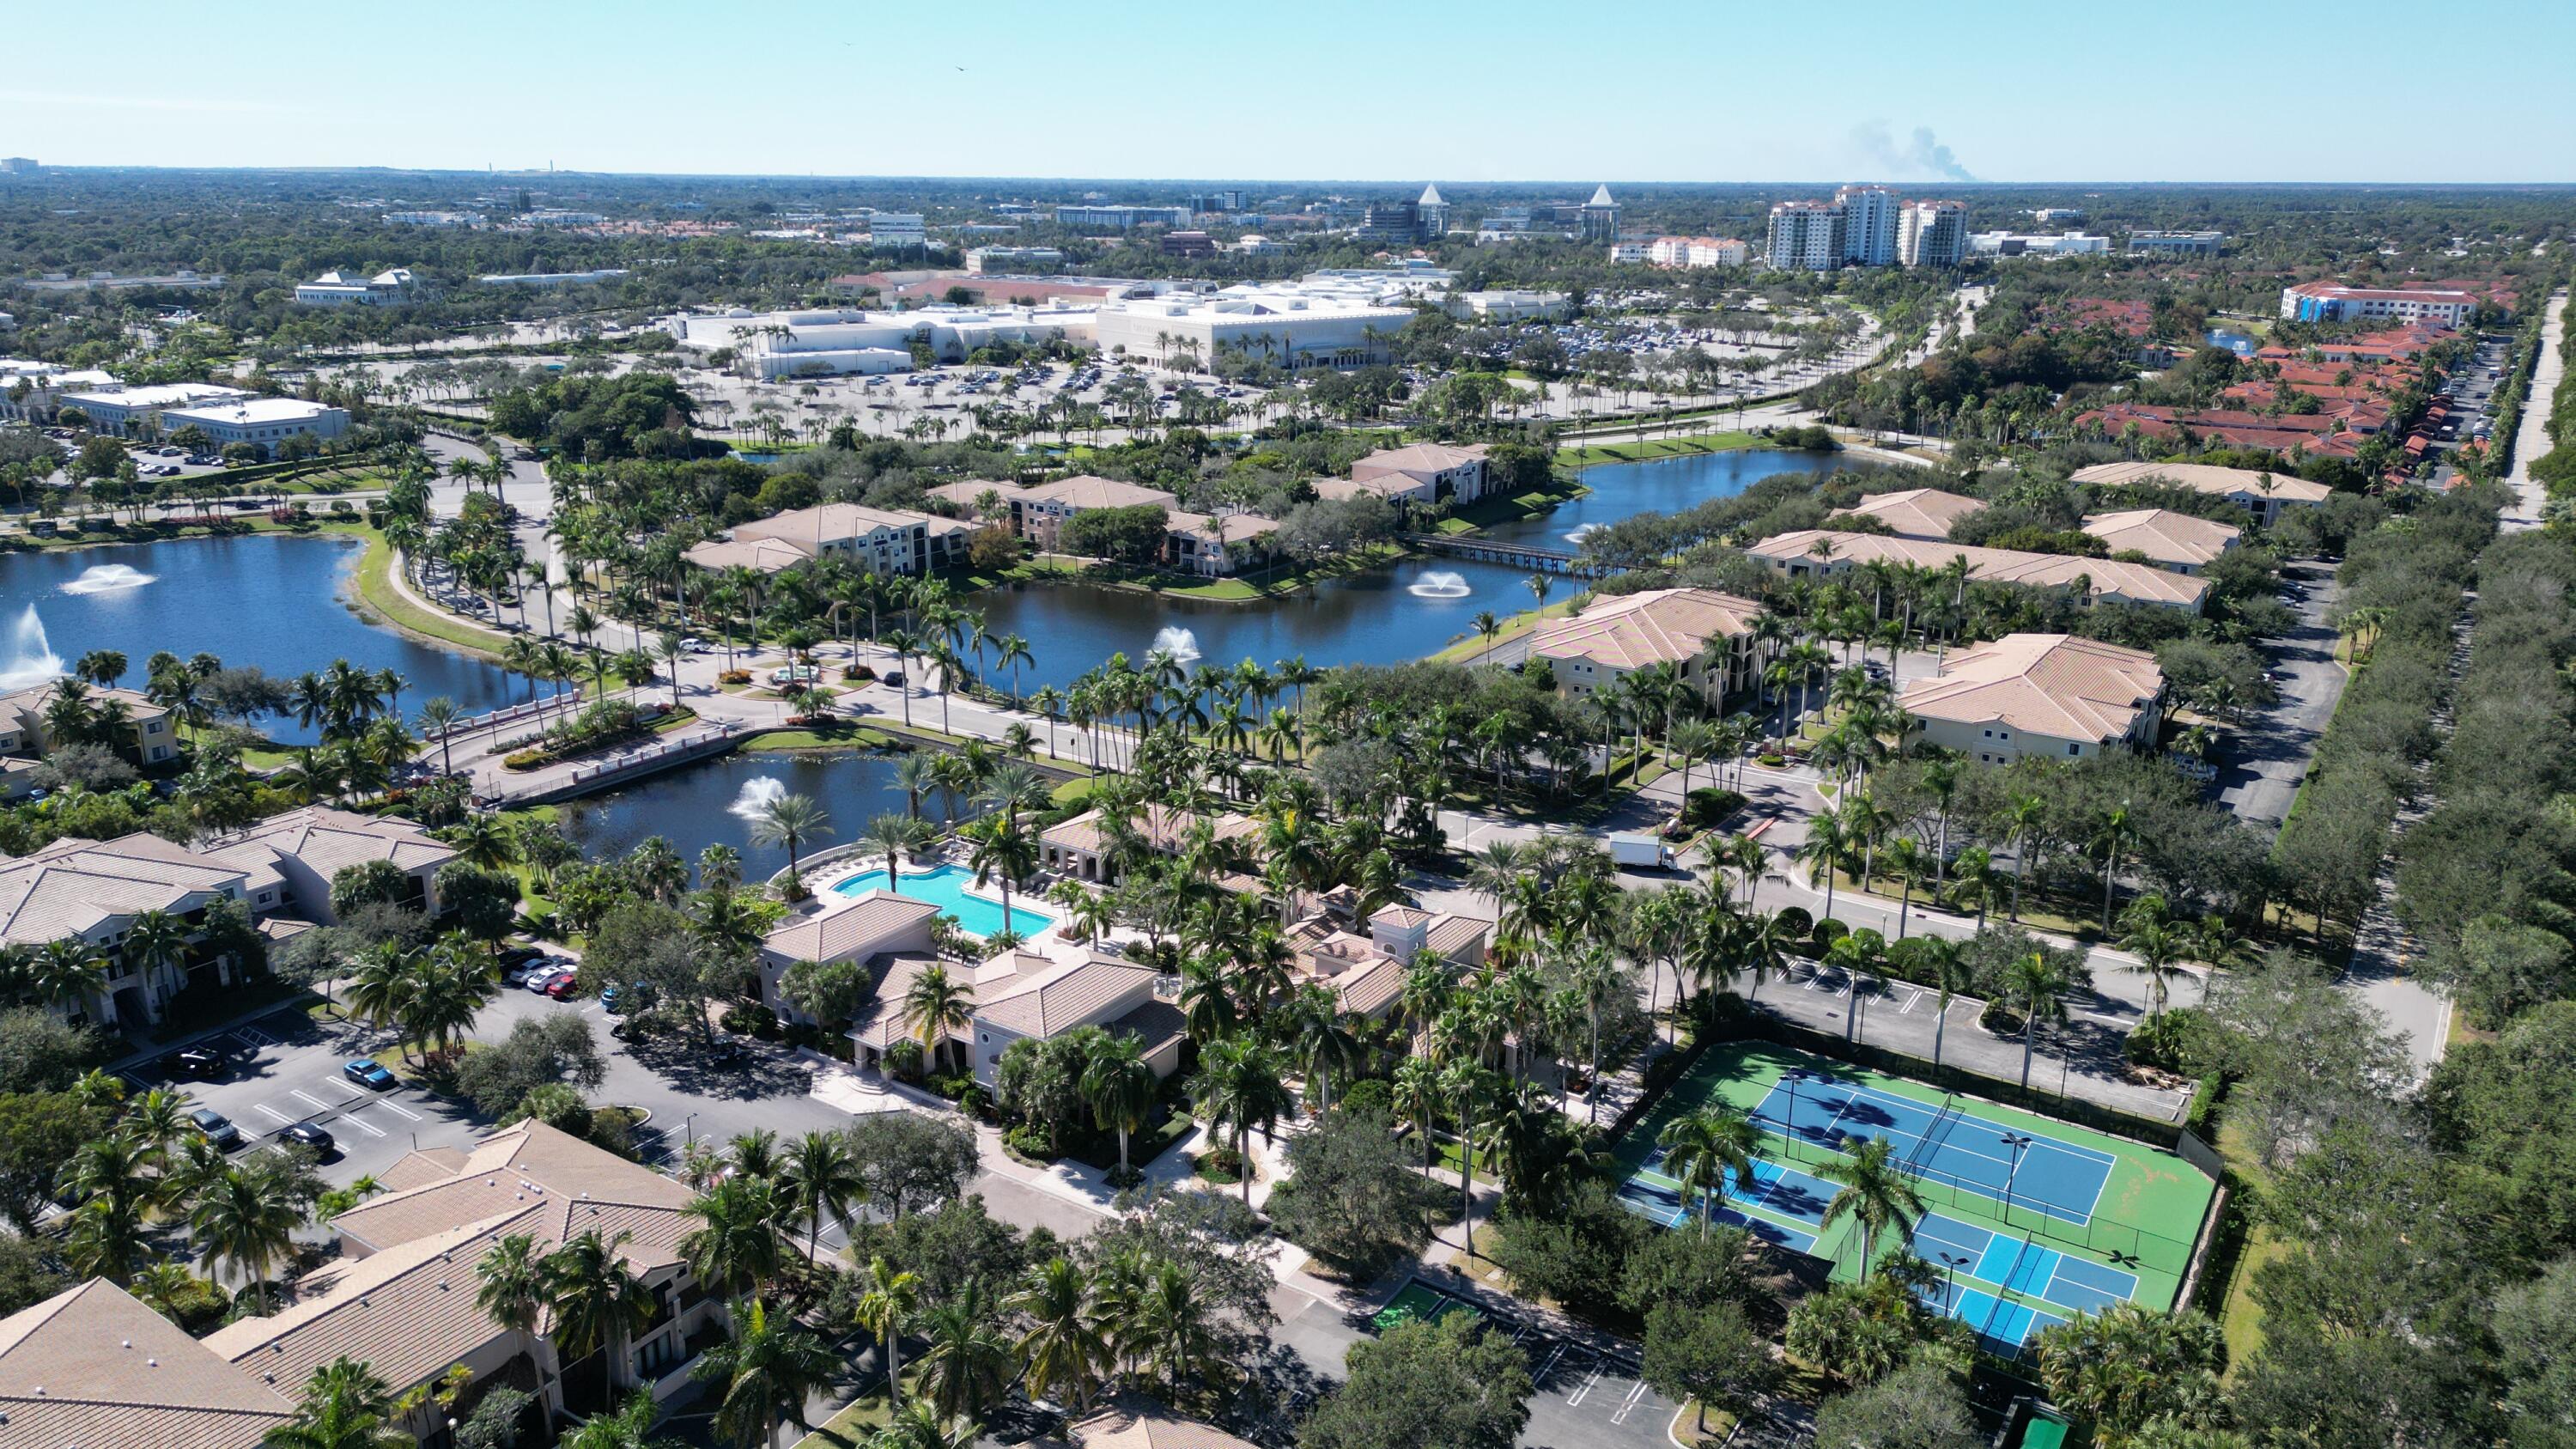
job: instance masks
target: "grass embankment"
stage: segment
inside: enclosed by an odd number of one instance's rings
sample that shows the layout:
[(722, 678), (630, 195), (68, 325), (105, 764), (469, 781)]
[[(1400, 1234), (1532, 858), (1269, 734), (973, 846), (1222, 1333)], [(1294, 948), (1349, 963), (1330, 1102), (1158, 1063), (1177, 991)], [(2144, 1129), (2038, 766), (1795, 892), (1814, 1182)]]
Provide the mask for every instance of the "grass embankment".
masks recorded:
[(506, 635), (467, 624), (453, 617), (415, 605), (397, 593), (390, 577), (394, 551), (380, 532), (361, 526), (346, 530), (367, 539), (367, 546), (352, 577), (360, 602), (383, 621), (407, 633), (496, 659), (506, 643)]
[(0, 533), (0, 551), (63, 551), (208, 537), (228, 537), (267, 533), (301, 536), (332, 534), (371, 536), (372, 530), (357, 520), (334, 520), (322, 515), (300, 522), (278, 523), (261, 513), (221, 520), (219, 525), (124, 524), (107, 533), (85, 532), (69, 536), (40, 537), (24, 532)]
[(1226, 603), (1249, 603), (1293, 594), (1318, 582), (1372, 570), (1403, 557), (1406, 551), (1397, 544), (1371, 545), (1295, 567), (1256, 567), (1238, 575), (1215, 578), (1136, 568), (1057, 555), (1039, 555), (1004, 570), (976, 571), (954, 576), (954, 582), (963, 589), (982, 589), (1017, 583), (1070, 581), (1162, 597)]
[(1766, 440), (1748, 432), (1730, 431), (1611, 444), (1581, 445), (1557, 450), (1554, 460), (1557, 466), (1578, 468), (1607, 463), (1632, 462), (1731, 451), (1768, 446)]
[[(1498, 645), (1531, 631), (1544, 619), (1562, 618), (1572, 614), (1578, 605), (1578, 599), (1570, 598), (1546, 605), (1543, 609), (1523, 611), (1502, 621), (1492, 643)], [(1481, 636), (1472, 632), (1461, 639), (1428, 656), (1429, 662), (1475, 664), (1484, 658), (1489, 643)]]
[(1591, 492), (1588, 486), (1569, 476), (1560, 476), (1547, 485), (1481, 499), (1462, 506), (1436, 522), (1431, 531), (1446, 535), (1470, 534), (1488, 526), (1522, 522)]
[[(2260, 1326), (2264, 1312), (2251, 1296), (2251, 1284), (2257, 1268), (2289, 1253), (2291, 1244), (2276, 1231), (2259, 1220), (2251, 1220), (2245, 1242), (2229, 1281), (2220, 1319), (2232, 1372), (2249, 1362), (2265, 1340)], [(2268, 1175), (2245, 1143), (2241, 1133), (2222, 1121), (2216, 1145), (2245, 1191), (2258, 1194), (2268, 1183)], [(2250, 1215), (2250, 1204), (2239, 1200), (2234, 1211)]]
[(881, 1391), (859, 1397), (834, 1415), (812, 1433), (797, 1441), (793, 1449), (852, 1449), (871, 1440), (891, 1422), (891, 1412), (885, 1394)]
[(828, 726), (821, 728), (792, 728), (768, 730), (748, 737), (740, 744), (742, 750), (765, 752), (823, 751), (854, 749), (880, 749), (894, 747), (898, 742), (891, 736), (873, 728)]

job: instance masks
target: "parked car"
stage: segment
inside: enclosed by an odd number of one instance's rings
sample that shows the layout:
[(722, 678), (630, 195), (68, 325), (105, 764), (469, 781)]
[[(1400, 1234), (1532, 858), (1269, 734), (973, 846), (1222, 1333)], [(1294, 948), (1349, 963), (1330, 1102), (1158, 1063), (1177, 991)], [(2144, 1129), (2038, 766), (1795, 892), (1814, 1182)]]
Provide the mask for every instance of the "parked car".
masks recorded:
[(524, 987), (531, 976), (551, 969), (543, 959), (539, 959), (508, 966), (501, 975), (505, 985)]
[(551, 978), (544, 993), (553, 999), (562, 1000), (569, 999), (576, 993), (578, 977), (576, 972), (564, 971)]
[(526, 990), (538, 994), (545, 994), (557, 979), (572, 976), (572, 971), (558, 966), (532, 974), (523, 983)]
[(334, 1151), (335, 1140), (328, 1131), (312, 1123), (298, 1122), (281, 1129), (275, 1134), (278, 1141), (307, 1147), (320, 1155), (327, 1156)]
[(168, 1069), (173, 1076), (204, 1080), (210, 1080), (222, 1075), (224, 1067), (222, 1055), (214, 1049), (200, 1046), (183, 1049), (170, 1058)]
[(191, 1113), (191, 1123), (204, 1137), (219, 1148), (228, 1151), (240, 1145), (242, 1139), (239, 1130), (228, 1118), (210, 1108), (200, 1108)]
[(361, 1085), (376, 1090), (388, 1090), (398, 1085), (397, 1079), (375, 1059), (362, 1057), (345, 1063), (342, 1069), (344, 1076)]

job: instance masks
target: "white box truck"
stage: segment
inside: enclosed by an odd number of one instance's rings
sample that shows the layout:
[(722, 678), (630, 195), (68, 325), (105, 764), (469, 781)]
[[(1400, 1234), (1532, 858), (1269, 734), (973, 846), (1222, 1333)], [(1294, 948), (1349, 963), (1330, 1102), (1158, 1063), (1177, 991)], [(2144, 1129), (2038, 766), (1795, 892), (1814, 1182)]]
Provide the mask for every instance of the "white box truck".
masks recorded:
[(1649, 833), (1612, 833), (1608, 838), (1609, 853), (1616, 864), (1623, 867), (1658, 868), (1665, 863), (1665, 853), (1661, 842)]

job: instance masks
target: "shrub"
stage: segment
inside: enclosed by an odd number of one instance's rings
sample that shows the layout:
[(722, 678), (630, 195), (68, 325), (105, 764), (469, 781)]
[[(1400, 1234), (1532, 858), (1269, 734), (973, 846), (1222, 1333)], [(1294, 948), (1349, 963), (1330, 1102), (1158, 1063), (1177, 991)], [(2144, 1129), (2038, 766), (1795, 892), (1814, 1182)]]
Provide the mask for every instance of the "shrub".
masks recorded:
[(729, 1032), (752, 1036), (764, 1040), (778, 1039), (780, 1028), (776, 1013), (764, 1004), (745, 1003), (727, 1007), (720, 1018), (720, 1027)]
[(864, 682), (873, 680), (877, 675), (871, 666), (856, 663), (843, 667), (842, 674), (843, 680), (849, 682)]
[(1005, 1142), (1013, 1151), (1024, 1157), (1039, 1161), (1051, 1160), (1056, 1154), (1056, 1146), (1051, 1132), (1042, 1125), (1031, 1123), (1012, 1127), (1005, 1135)]
[(1680, 817), (1685, 829), (1696, 831), (1710, 829), (1743, 808), (1748, 800), (1741, 792), (1719, 787), (1701, 787), (1692, 790), (1684, 802)]
[(746, 669), (730, 669), (719, 672), (718, 681), (720, 685), (749, 685), (752, 681), (752, 672)]

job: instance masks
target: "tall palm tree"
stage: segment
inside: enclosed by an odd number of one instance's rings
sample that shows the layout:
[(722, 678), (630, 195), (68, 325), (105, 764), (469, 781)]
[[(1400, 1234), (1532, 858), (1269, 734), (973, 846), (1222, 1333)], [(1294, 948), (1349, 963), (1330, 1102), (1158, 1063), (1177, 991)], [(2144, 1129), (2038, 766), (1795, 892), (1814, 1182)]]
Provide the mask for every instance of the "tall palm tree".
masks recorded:
[(1034, 832), (1008, 814), (989, 816), (962, 829), (969, 846), (969, 859), (978, 888), (997, 880), (1003, 909), (1003, 930), (1012, 930), (1011, 894), (1015, 884), (1036, 870), (1040, 849)]
[(1208, 1120), (1211, 1133), (1223, 1140), (1230, 1136), (1239, 1168), (1244, 1201), (1248, 1205), (1254, 1166), (1249, 1156), (1249, 1138), (1258, 1129), (1267, 1141), (1279, 1120), (1294, 1113), (1294, 1103), (1282, 1079), (1276, 1053), (1266, 1045), (1240, 1036), (1212, 1041), (1202, 1048), (1198, 1073), (1191, 1083), (1191, 1094), (1199, 1112)]
[(1211, 1306), (1190, 1272), (1178, 1263), (1166, 1260), (1155, 1265), (1132, 1314), (1118, 1335), (1120, 1350), (1145, 1364), (1168, 1389), (1177, 1389), (1189, 1381), (1210, 1382), (1221, 1372), (1227, 1357), (1214, 1326)]
[(1851, 852), (1852, 841), (1842, 816), (1833, 812), (1819, 812), (1809, 819), (1805, 838), (1796, 851), (1796, 859), (1823, 878), (1826, 896), (1825, 916), (1832, 919), (1836, 871)]
[(901, 856), (908, 852), (916, 853), (926, 848), (936, 834), (935, 827), (917, 818), (887, 811), (873, 817), (856, 842), (867, 852), (885, 856), (888, 880), (887, 889), (900, 895)]
[(2041, 951), (2034, 950), (2009, 962), (2005, 970), (2003, 985), (2006, 1002), (2014, 1004), (2024, 1019), (2021, 1085), (2027, 1090), (2035, 1041), (2035, 1029), (2041, 1020), (2060, 1021), (2065, 1017), (2064, 994), (2069, 984), (2063, 972)]
[(901, 1403), (900, 1337), (918, 1308), (920, 1283), (917, 1274), (894, 1270), (882, 1254), (872, 1256), (864, 1277), (864, 1291), (855, 1309), (856, 1326), (878, 1338), (885, 1358), (889, 1404)]
[(390, 1388), (364, 1365), (343, 1355), (313, 1373), (291, 1420), (267, 1430), (261, 1442), (265, 1449), (405, 1449), (416, 1444), (415, 1437), (394, 1424), (395, 1400)]
[(797, 1326), (791, 1314), (777, 1314), (757, 1299), (736, 1305), (732, 1336), (707, 1351), (691, 1375), (699, 1381), (721, 1385), (721, 1395), (715, 1417), (716, 1428), (739, 1446), (773, 1446), (781, 1423), (790, 1422), (811, 1429), (804, 1407), (810, 1397), (831, 1384), (839, 1359), (819, 1338)]
[(1061, 1255), (1033, 1267), (1021, 1286), (1003, 1305), (1006, 1311), (1023, 1316), (1029, 1321), (1017, 1345), (1030, 1394), (1085, 1406), (1109, 1354), (1094, 1315), (1090, 1292), (1081, 1270)]
[(2149, 1020), (2160, 1018), (2167, 1006), (2171, 981), (2190, 975), (2181, 964), (2192, 952), (2194, 929), (2173, 923), (2162, 895), (2150, 894), (2136, 898), (2119, 918), (2124, 932), (2117, 944), (2138, 958), (2138, 969), (2146, 976), (2150, 995)]
[(818, 1131), (806, 1133), (791, 1147), (780, 1181), (784, 1200), (809, 1219), (809, 1256), (819, 1260), (819, 1228), (823, 1216), (843, 1217), (853, 1205), (866, 1201), (867, 1182), (845, 1139), (838, 1134)]
[(813, 797), (794, 793), (783, 793), (761, 801), (750, 823), (749, 838), (758, 845), (783, 847), (789, 855), (789, 877), (792, 882), (798, 875), (798, 856), (802, 847), (831, 833), (826, 811)]
[(537, 1254), (533, 1235), (516, 1234), (503, 1237), (477, 1263), (476, 1305), (487, 1317), (516, 1336), (520, 1350), (534, 1361), (534, 1335), (546, 1309), (546, 1281), (542, 1258)]
[(305, 1220), (289, 1182), (279, 1174), (238, 1166), (229, 1168), (200, 1189), (189, 1217), (190, 1235), (211, 1266), (229, 1265), (243, 1273), (244, 1290), (258, 1298), (269, 1267), (292, 1252), (294, 1232)]
[(1827, 1205), (1820, 1226), (1828, 1228), (1848, 1215), (1860, 1224), (1865, 1244), (1859, 1271), (1864, 1278), (1873, 1259), (1876, 1236), (1890, 1227), (1910, 1239), (1912, 1225), (1926, 1209), (1898, 1163), (1891, 1140), (1873, 1137), (1859, 1142), (1846, 1159), (1818, 1166), (1816, 1175), (1841, 1187)]
[(1011, 1343), (993, 1326), (981, 1282), (970, 1279), (956, 1297), (928, 1308), (920, 1325), (928, 1344), (917, 1365), (917, 1388), (940, 1417), (981, 1421), (1001, 1399), (1014, 1375), (1015, 1363)]
[(778, 1277), (784, 1266), (784, 1250), (777, 1227), (780, 1206), (775, 1189), (766, 1178), (740, 1171), (689, 1202), (682, 1212), (696, 1224), (678, 1245), (699, 1282), (728, 1297), (752, 1296)]
[(908, 987), (901, 1008), (903, 1022), (931, 1054), (934, 1071), (942, 1063), (950, 1035), (967, 1030), (973, 1019), (974, 993), (973, 983), (952, 978), (943, 963), (934, 963), (920, 970)]
[(1760, 1129), (1747, 1115), (1727, 1104), (1717, 1103), (1671, 1120), (1657, 1136), (1657, 1145), (1663, 1149), (1662, 1171), (1698, 1197), (1701, 1238), (1708, 1235), (1715, 1196), (1723, 1189), (1726, 1174), (1733, 1173), (1739, 1190), (1751, 1194), (1754, 1185), (1753, 1164), (1762, 1144)]
[(1131, 1133), (1146, 1126), (1160, 1085), (1144, 1055), (1139, 1039), (1131, 1035), (1116, 1035), (1096, 1045), (1090, 1053), (1080, 1081), (1081, 1090), (1099, 1126), (1116, 1128), (1119, 1146), (1119, 1171), (1122, 1178), (1130, 1171), (1128, 1147)]
[(607, 1353), (607, 1381), (611, 1391), (628, 1386), (627, 1339), (650, 1322), (656, 1304), (647, 1286), (628, 1266), (618, 1250), (630, 1234), (605, 1239), (595, 1230), (577, 1236), (542, 1262), (546, 1301), (554, 1321), (554, 1337), (568, 1367), (595, 1352)]

